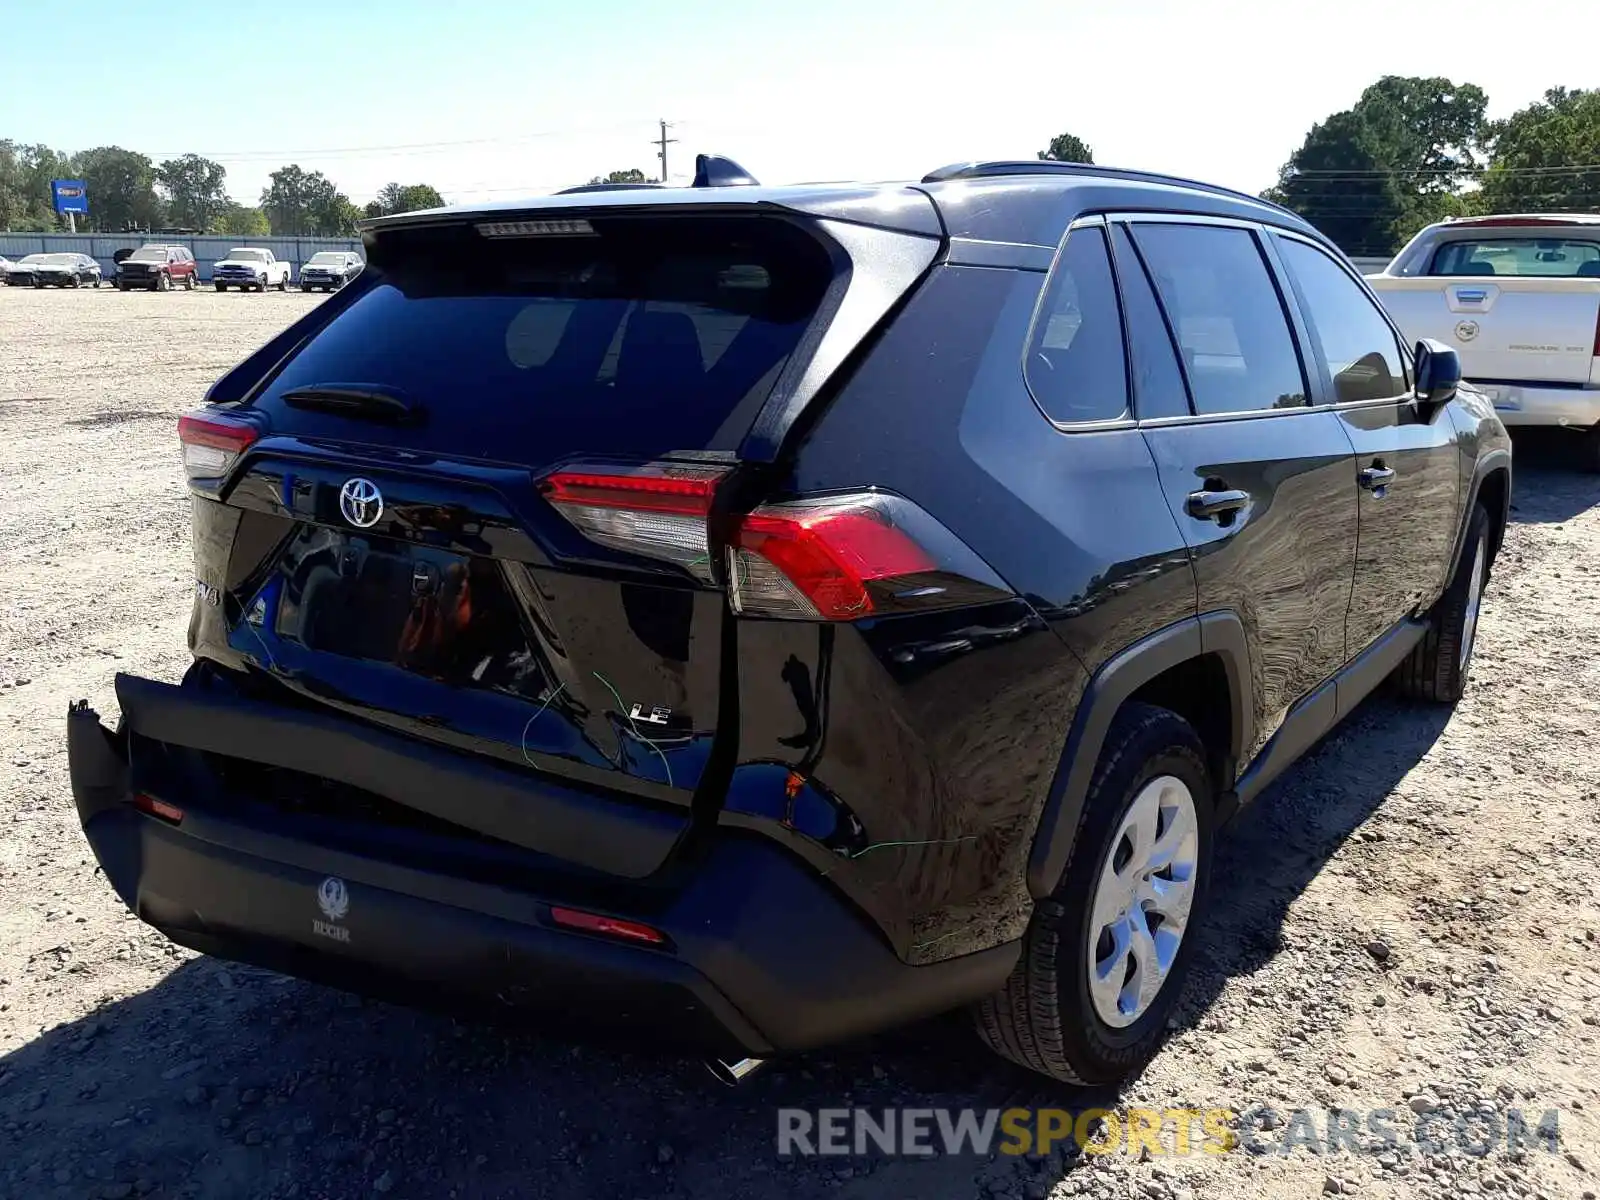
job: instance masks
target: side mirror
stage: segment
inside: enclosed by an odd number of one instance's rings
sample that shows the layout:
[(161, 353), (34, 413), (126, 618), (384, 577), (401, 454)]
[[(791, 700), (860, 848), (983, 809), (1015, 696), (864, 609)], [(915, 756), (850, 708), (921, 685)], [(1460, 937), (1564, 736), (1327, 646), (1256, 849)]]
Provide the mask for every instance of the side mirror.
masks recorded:
[(1416, 380), (1415, 387), (1415, 398), (1418, 404), (1432, 409), (1443, 405), (1456, 395), (1462, 376), (1459, 356), (1455, 350), (1435, 340), (1424, 339), (1417, 342), (1414, 352)]

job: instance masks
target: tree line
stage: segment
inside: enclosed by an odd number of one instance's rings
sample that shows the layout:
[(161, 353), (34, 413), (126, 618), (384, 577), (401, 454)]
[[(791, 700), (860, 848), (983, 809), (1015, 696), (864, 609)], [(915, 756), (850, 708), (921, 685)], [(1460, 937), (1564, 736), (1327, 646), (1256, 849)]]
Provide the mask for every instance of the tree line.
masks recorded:
[(389, 183), (366, 206), (357, 206), (321, 173), (290, 164), (272, 172), (256, 206), (242, 205), (227, 195), (225, 167), (215, 161), (193, 153), (157, 162), (142, 154), (111, 145), (64, 155), (48, 146), (0, 139), (0, 231), (41, 232), (65, 229), (67, 222), (53, 211), (50, 182), (54, 179), (83, 179), (88, 194), (89, 212), (78, 216), (78, 229), (107, 233), (160, 228), (178, 228), (239, 236), (339, 236), (352, 234), (358, 219), (443, 205), (444, 199), (432, 185)]
[[(1481, 87), (1444, 78), (1388, 76), (1367, 87), (1354, 106), (1317, 123), (1281, 169), (1278, 182), (1261, 196), (1301, 214), (1351, 255), (1390, 256), (1425, 225), (1451, 217), (1513, 212), (1594, 212), (1600, 209), (1600, 90), (1552, 88), (1542, 98), (1499, 121), (1486, 119), (1487, 95)], [(1069, 132), (1058, 135), (1038, 158), (1093, 163), (1091, 147)]]

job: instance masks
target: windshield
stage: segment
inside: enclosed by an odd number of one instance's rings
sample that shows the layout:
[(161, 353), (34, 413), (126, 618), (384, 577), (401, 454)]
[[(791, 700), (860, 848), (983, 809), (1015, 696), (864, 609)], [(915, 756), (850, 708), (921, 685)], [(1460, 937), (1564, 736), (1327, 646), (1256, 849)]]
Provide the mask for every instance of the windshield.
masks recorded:
[(51, 256), (43, 254), (31, 254), (26, 256), (19, 261), (19, 265), (43, 265), (49, 260)]
[(229, 251), (227, 258), (233, 260), (264, 262), (268, 261), (267, 251), (257, 249), (237, 248)]
[(1428, 274), (1437, 276), (1508, 276), (1600, 278), (1600, 242), (1567, 238), (1506, 237), (1452, 241), (1441, 246), (1435, 254)]
[(26, 263), (55, 266), (71, 266), (76, 265), (77, 255), (68, 253), (53, 253), (51, 254), (31, 255), (22, 261)]
[(334, 252), (321, 252), (316, 254), (308, 261), (307, 265), (328, 266), (339, 266), (343, 264), (345, 258), (342, 254)]
[(166, 262), (168, 251), (163, 247), (148, 247), (137, 249), (126, 261), (143, 262)]

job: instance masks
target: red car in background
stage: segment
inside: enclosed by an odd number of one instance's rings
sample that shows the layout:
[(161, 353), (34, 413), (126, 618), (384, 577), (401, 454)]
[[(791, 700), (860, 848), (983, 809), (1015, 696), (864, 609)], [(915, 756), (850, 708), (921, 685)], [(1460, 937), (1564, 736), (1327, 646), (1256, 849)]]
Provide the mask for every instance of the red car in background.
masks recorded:
[(119, 263), (117, 270), (117, 288), (124, 291), (134, 288), (145, 288), (158, 291), (166, 291), (180, 284), (187, 289), (193, 289), (198, 282), (196, 261), (188, 247), (164, 244), (154, 244), (141, 247)]

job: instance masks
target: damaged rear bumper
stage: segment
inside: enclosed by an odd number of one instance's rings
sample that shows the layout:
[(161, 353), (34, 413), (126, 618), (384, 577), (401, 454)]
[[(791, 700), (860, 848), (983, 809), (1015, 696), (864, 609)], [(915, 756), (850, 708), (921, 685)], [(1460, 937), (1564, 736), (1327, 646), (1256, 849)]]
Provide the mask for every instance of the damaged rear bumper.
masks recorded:
[[(125, 724), (114, 733), (84, 704), (68, 712), (71, 786), (86, 835), (113, 888), (132, 911), (181, 945), (400, 1002), (477, 1006), (584, 1018), (573, 1025), (618, 1027), (685, 1050), (760, 1055), (827, 1044), (961, 1005), (999, 988), (1017, 960), (1015, 944), (929, 966), (907, 966), (817, 872), (775, 845), (750, 834), (718, 833), (682, 881), (644, 905), (607, 904), (604, 885), (562, 886), (554, 875), (527, 886), (387, 855), (382, 849), (309, 838), (303, 828), (242, 801), (214, 779), (197, 780), (179, 713), (195, 714), (192, 690), (119, 677)], [(295, 711), (313, 745), (285, 737), (267, 706), (203, 694), (199, 703), (222, 712), (238, 742), (263, 759), (293, 757), (299, 770), (316, 754), (362, 758), (364, 741), (334, 737), (341, 730), (371, 731), (339, 717)], [(555, 926), (551, 905), (573, 906), (647, 924), (666, 936), (661, 946), (632, 945)], [(448, 752), (409, 745), (442, 787), (455, 766), (469, 782), (481, 765)], [(166, 780), (157, 798), (184, 813), (175, 823), (130, 803), (147, 776)], [(170, 756), (187, 760), (185, 773), (150, 774), (142, 764)], [(216, 722), (189, 721), (215, 732)]]

